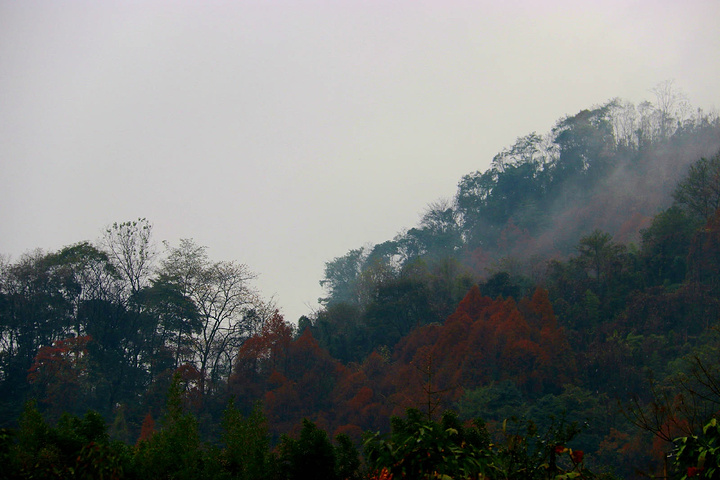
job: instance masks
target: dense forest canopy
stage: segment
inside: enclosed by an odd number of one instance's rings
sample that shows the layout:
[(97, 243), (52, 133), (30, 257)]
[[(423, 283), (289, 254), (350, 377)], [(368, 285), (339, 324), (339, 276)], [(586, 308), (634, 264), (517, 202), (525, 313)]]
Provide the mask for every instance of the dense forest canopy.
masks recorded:
[[(56, 432), (45, 443), (83, 429), (84, 441), (102, 444), (100, 431), (125, 445), (125, 472), (153, 464), (159, 479), (178, 467), (198, 475), (199, 460), (161, 461), (161, 452), (183, 438), (191, 452), (213, 458), (237, 478), (302, 478), (303, 449), (311, 444), (319, 465), (333, 465), (326, 478), (352, 478), (364, 468), (402, 477), (392, 450), (420, 431), (457, 432), (457, 439), (438, 432), (433, 440), (473, 446), (460, 455), (435, 462), (467, 473), (521, 467), (536, 476), (579, 470), (586, 452), (588, 467), (624, 476), (660, 472), (676, 438), (713, 433), (705, 426), (720, 406), (717, 323), (720, 306), (720, 121), (717, 115), (691, 110), (669, 83), (655, 88), (655, 100), (636, 105), (617, 99), (559, 120), (548, 134), (529, 133), (496, 155), (488, 169), (461, 177), (455, 197), (430, 203), (417, 225), (384, 242), (355, 249), (326, 263), (320, 310), (290, 323), (253, 285), (255, 274), (241, 263), (210, 260), (206, 248), (187, 238), (159, 249), (152, 239), (152, 224), (144, 219), (110, 225), (96, 244), (85, 241), (51, 252), (33, 251), (12, 262), (4, 258), (0, 266), (0, 426), (20, 429), (16, 437), (3, 433), (2, 451), (25, 476), (42, 448), (27, 447), (32, 431)], [(492, 450), (511, 420), (527, 426), (522, 461), (510, 450)], [(677, 468), (706, 468), (692, 463), (693, 442), (678, 454)], [(354, 450), (366, 432), (389, 432), (389, 437), (367, 435), (363, 468)], [(553, 431), (560, 445), (530, 447), (540, 433)], [(15, 455), (19, 445), (30, 449), (27, 458)], [(558, 425), (587, 425), (563, 430)], [(472, 427), (461, 422), (482, 419)]]
[(542, 135), (535, 133), (519, 137), (515, 143), (495, 156), (489, 169), (468, 174), (460, 180), (455, 198), (430, 203), (418, 226), (398, 234), (395, 238), (373, 246), (355, 249), (327, 263), (321, 284), (328, 294), (320, 301), (325, 305), (340, 303), (361, 304), (367, 300), (366, 290), (388, 276), (396, 276), (419, 260), (433, 266), (453, 258), (478, 279), (503, 269), (537, 277), (548, 258), (565, 257), (573, 253), (580, 238), (596, 229), (609, 233), (620, 243), (639, 243), (641, 231), (649, 226), (654, 216), (672, 204), (675, 186), (699, 158), (712, 156), (718, 149), (717, 116), (692, 111), (668, 82), (655, 88), (656, 103), (644, 102), (637, 106), (615, 98), (603, 105), (560, 119), (549, 133)]

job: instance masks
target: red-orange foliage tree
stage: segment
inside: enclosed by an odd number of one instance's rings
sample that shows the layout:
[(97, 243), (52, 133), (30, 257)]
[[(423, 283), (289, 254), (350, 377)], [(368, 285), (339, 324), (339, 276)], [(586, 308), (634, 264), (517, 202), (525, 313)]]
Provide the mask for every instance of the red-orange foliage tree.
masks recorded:
[(79, 336), (56, 341), (50, 346), (41, 347), (35, 357), (34, 362), (28, 372), (28, 382), (35, 385), (40, 393), (40, 401), (48, 406), (53, 413), (58, 415), (65, 411), (73, 412), (79, 396), (82, 392), (83, 383), (87, 380), (87, 345), (91, 340), (91, 336)]
[(273, 372), (278, 371), (283, 374), (287, 366), (289, 344), (292, 342), (292, 326), (286, 322), (280, 313), (276, 311), (272, 316), (263, 323), (259, 333), (246, 340), (239, 350), (232, 375), (229, 380), (230, 392), (238, 397), (238, 405), (243, 407), (249, 412), (254, 402), (264, 397), (268, 386), (268, 381)]
[(558, 392), (575, 372), (573, 355), (558, 324), (545, 291), (539, 289), (518, 304), (512, 298), (493, 300), (484, 296), (474, 286), (443, 325), (433, 324), (417, 328), (400, 342), (391, 356), (374, 352), (360, 365), (343, 366), (318, 345), (309, 328), (294, 339), (292, 328), (278, 313), (267, 321), (259, 334), (247, 340), (240, 350), (230, 390), (246, 405), (258, 399), (263, 399), (267, 417), (274, 431), (288, 431), (305, 416), (329, 431), (357, 433), (362, 430), (383, 428), (382, 419), (393, 414), (402, 415), (406, 408), (418, 407), (431, 417), (460, 398), (464, 388), (475, 388), (493, 381), (512, 380), (530, 396)]
[(260, 333), (247, 340), (240, 349), (230, 386), (230, 392), (238, 396), (239, 403), (247, 407), (259, 398), (263, 400), (266, 414), (273, 433), (288, 432), (305, 417), (311, 418), (323, 428), (333, 430), (343, 424), (352, 431), (355, 424), (347, 423), (358, 419), (348, 415), (347, 401), (353, 398), (365, 384), (362, 378), (347, 378), (349, 371), (322, 349), (312, 335), (310, 329), (306, 329), (299, 337), (293, 338), (293, 327), (278, 312), (263, 325)]
[(287, 355), (287, 362), (283, 371), (275, 370), (272, 374), (268, 390), (265, 396), (267, 416), (272, 426), (282, 431), (288, 431), (305, 417), (314, 417), (315, 421), (326, 429), (331, 421), (330, 414), (334, 409), (332, 403), (332, 393), (343, 367), (324, 350), (319, 347), (308, 328), (303, 334), (288, 344)]
[(151, 414), (148, 412), (144, 418), (142, 423), (141, 428), (140, 434), (137, 440), (136, 444), (140, 444), (140, 442), (149, 440), (155, 433), (155, 422)]
[(464, 388), (474, 388), (493, 381), (512, 380), (530, 396), (556, 392), (575, 375), (575, 367), (573, 354), (555, 317), (546, 291), (538, 288), (530, 298), (524, 299), (518, 304), (512, 298), (494, 300), (482, 296), (478, 287), (473, 287), (444, 325), (431, 325), (416, 330), (400, 343), (394, 354), (394, 364), (388, 375), (395, 377), (398, 390), (394, 397), (402, 407), (408, 407), (410, 399), (414, 399), (416, 406), (427, 403), (427, 395), (436, 395), (441, 403), (443, 399), (448, 403), (460, 397)]

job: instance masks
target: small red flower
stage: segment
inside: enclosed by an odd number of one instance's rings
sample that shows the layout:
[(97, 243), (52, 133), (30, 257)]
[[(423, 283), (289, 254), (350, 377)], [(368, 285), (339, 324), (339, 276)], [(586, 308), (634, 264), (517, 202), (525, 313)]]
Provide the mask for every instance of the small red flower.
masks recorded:
[(689, 467), (687, 470), (687, 476), (690, 477), (694, 476), (702, 470), (695, 467)]
[(388, 468), (383, 468), (380, 472), (376, 472), (376, 473), (372, 478), (372, 480), (392, 480), (393, 476), (392, 475), (387, 469)]
[(556, 454), (560, 454), (564, 453), (566, 449), (562, 445), (559, 445), (555, 446), (555, 452)]
[(574, 463), (578, 464), (582, 462), (584, 456), (584, 452), (581, 450), (576, 450), (571, 453), (571, 457)]

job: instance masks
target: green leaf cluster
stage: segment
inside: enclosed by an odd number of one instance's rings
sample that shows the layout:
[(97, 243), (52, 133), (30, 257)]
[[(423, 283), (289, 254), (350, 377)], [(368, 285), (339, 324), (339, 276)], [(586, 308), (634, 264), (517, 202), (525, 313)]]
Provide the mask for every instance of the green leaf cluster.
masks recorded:
[(557, 422), (541, 434), (533, 422), (504, 421), (501, 440), (493, 442), (482, 420), (476, 420), (469, 424), (462, 424), (455, 413), (447, 411), (438, 423), (414, 409), (408, 409), (406, 418), (392, 417), (392, 432), (388, 435), (373, 433), (367, 434), (365, 440), (365, 455), (372, 478), (415, 479), (539, 479), (601, 478), (584, 468), (583, 451), (575, 451), (565, 446), (579, 431), (576, 425)]
[(358, 478), (360, 462), (357, 450), (346, 435), (340, 435), (336, 438), (338, 445), (333, 446), (326, 432), (307, 419), (303, 419), (300, 433), (298, 438), (293, 438), (288, 435), (284, 435), (278, 448), (279, 478), (283, 480), (312, 480), (317, 479), (338, 480)]
[(674, 466), (680, 480), (684, 480), (690, 477), (694, 477), (706, 479), (720, 478), (720, 425), (717, 418), (713, 418), (704, 426), (702, 435), (682, 437), (675, 439), (676, 449), (675, 453)]

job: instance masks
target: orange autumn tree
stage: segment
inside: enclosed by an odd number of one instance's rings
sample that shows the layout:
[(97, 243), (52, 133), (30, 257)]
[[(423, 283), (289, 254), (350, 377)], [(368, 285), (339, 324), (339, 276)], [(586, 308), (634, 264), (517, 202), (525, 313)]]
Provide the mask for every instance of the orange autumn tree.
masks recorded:
[(246, 340), (241, 347), (236, 358), (233, 373), (229, 380), (230, 392), (238, 397), (238, 406), (244, 406), (249, 413), (255, 401), (263, 398), (268, 387), (269, 381), (275, 372), (282, 376), (288, 363), (288, 350), (293, 338), (293, 326), (286, 322), (277, 310), (270, 318), (264, 321), (259, 333)]
[(360, 439), (362, 431), (371, 430), (375, 431), (387, 428), (387, 420), (392, 412), (392, 405), (387, 401), (396, 388), (388, 371), (392, 366), (387, 356), (375, 351), (366, 357), (362, 364), (350, 364), (339, 377), (333, 392), (335, 407), (335, 423), (339, 425), (337, 433), (346, 433), (355, 439)]
[(345, 433), (356, 441), (360, 441), (364, 431), (373, 430), (378, 430), (385, 427), (385, 423), (390, 413), (383, 403), (381, 398), (372, 387), (370, 381), (360, 368), (354, 369), (346, 368), (343, 375), (339, 379), (333, 393), (335, 406), (334, 415), (335, 434)]
[(398, 405), (404, 407), (430, 405), (427, 396), (435, 394), (438, 405), (451, 403), (460, 397), (464, 389), (475, 388), (495, 381), (510, 380), (530, 396), (559, 392), (575, 373), (574, 357), (562, 330), (558, 325), (546, 292), (538, 288), (531, 297), (516, 303), (513, 298), (493, 300), (483, 296), (477, 286), (471, 289), (455, 311), (443, 325), (431, 325), (417, 329), (398, 345), (393, 355), (394, 364), (387, 374), (393, 377), (398, 388), (393, 398)]
[(431, 324), (416, 329), (399, 343), (391, 355), (372, 352), (362, 364), (342, 365), (319, 346), (309, 328), (295, 338), (292, 326), (277, 314), (267, 321), (259, 334), (247, 340), (240, 350), (230, 388), (248, 408), (254, 401), (262, 399), (272, 431), (290, 431), (305, 416), (330, 432), (345, 433), (358, 438), (363, 430), (387, 428), (382, 421), (391, 415), (403, 415), (406, 408), (419, 408), (431, 417), (436, 416), (462, 397), (464, 389), (475, 388), (496, 381), (511, 380), (529, 396), (559, 392), (575, 373), (574, 358), (555, 316), (545, 291), (539, 288), (529, 297), (517, 302), (511, 298), (494, 300), (483, 296), (477, 286), (472, 288), (444, 324)]
[(136, 442), (136, 446), (140, 444), (143, 441), (148, 441), (156, 432), (155, 422), (150, 412), (148, 412), (144, 418), (141, 426), (141, 430), (138, 438)]
[(321, 348), (308, 328), (288, 345), (287, 356), (287, 368), (282, 371), (275, 370), (268, 379), (264, 401), (266, 413), (273, 430), (277, 432), (286, 432), (297, 426), (303, 418), (307, 418), (334, 435), (346, 434), (356, 441), (361, 441), (364, 430), (385, 428), (390, 411), (384, 399), (386, 393), (392, 391), (392, 386), (388, 386), (385, 368), (388, 364), (376, 353), (371, 354), (361, 366), (356, 364), (345, 366), (332, 357), (327, 350)]
[(288, 344), (287, 355), (287, 362), (284, 369), (273, 371), (268, 381), (268, 388), (264, 397), (266, 413), (273, 428), (279, 431), (289, 431), (305, 417), (309, 418), (323, 428), (327, 429), (331, 427), (334, 407), (332, 400), (333, 392), (339, 377), (343, 372), (344, 368), (339, 362), (332, 358), (326, 350), (320, 348), (308, 328), (303, 333)]
[(52, 345), (41, 347), (34, 358), (34, 362), (28, 372), (28, 382), (32, 384), (37, 388), (40, 402), (48, 406), (53, 414), (58, 415), (64, 411), (73, 412), (88, 376), (87, 345), (91, 340), (91, 336), (79, 336), (56, 341)]
[(261, 400), (272, 431), (276, 433), (291, 431), (306, 416), (325, 429), (335, 429), (345, 408), (336, 404), (340, 397), (335, 392), (336, 387), (342, 383), (341, 379), (346, 373), (346, 369), (325, 350), (321, 348), (308, 328), (296, 338), (292, 326), (277, 311), (262, 327), (260, 333), (247, 340), (240, 349), (230, 384), (230, 392), (238, 396), (238, 403), (248, 407), (257, 400)]

